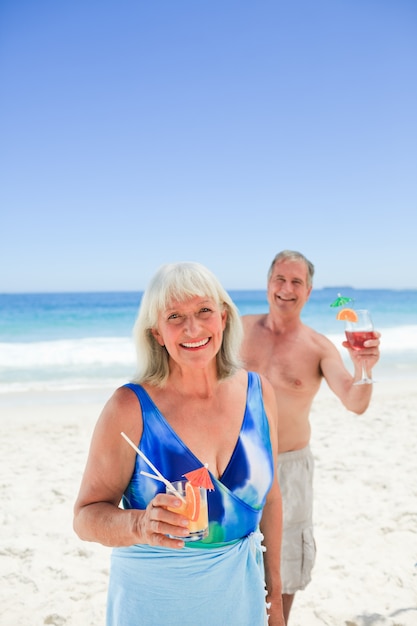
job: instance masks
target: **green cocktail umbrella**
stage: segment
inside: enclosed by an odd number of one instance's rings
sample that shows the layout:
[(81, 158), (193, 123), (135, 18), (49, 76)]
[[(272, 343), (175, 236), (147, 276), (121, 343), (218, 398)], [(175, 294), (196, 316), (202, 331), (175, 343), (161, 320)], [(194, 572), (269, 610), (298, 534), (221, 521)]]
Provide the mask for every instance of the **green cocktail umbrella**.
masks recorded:
[(330, 307), (336, 308), (344, 305), (352, 301), (352, 298), (346, 297), (342, 297), (340, 293), (339, 292), (338, 296), (335, 301), (330, 304)]

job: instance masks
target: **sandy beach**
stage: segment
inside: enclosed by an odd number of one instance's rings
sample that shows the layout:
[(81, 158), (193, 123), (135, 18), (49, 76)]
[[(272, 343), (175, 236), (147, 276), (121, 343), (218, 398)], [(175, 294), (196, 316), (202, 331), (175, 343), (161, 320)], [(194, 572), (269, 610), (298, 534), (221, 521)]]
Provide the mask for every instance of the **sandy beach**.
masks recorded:
[[(316, 461), (314, 513), (318, 554), (311, 584), (296, 596), (290, 626), (411, 626), (417, 624), (417, 421), (416, 417), (417, 389), (414, 381), (391, 380), (387, 377), (375, 384), (373, 402), (365, 415), (357, 416), (346, 411), (324, 384), (314, 404), (312, 415), (313, 434), (312, 447)], [(100, 626), (104, 624), (110, 548), (80, 541), (72, 531), (72, 508), (81, 477), (94, 424), (105, 401), (110, 391), (9, 395), (0, 396), (1, 509), (0, 626)]]

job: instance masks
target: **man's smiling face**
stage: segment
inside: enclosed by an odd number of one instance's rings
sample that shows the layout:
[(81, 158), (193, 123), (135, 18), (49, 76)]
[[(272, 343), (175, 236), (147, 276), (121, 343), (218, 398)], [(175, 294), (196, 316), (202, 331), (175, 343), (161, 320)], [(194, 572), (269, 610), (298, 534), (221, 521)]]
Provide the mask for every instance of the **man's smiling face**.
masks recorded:
[(267, 293), (268, 301), (272, 310), (280, 310), (287, 313), (294, 312), (299, 314), (307, 301), (313, 287), (308, 286), (308, 278), (307, 267), (303, 261), (286, 261), (288, 260), (275, 263), (271, 277), (268, 283)]

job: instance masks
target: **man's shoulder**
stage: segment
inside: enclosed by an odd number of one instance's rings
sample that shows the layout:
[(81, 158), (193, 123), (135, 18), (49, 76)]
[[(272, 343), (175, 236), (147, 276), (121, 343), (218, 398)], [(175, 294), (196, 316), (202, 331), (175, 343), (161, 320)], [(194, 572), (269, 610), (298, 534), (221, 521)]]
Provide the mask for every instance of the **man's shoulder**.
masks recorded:
[(264, 313), (262, 314), (246, 314), (241, 316), (241, 318), (242, 322), (247, 323), (251, 323), (253, 324), (261, 320), (262, 320), (266, 319), (267, 315), (268, 314)]
[(265, 314), (245, 314), (241, 318), (242, 323), (245, 330), (246, 331), (255, 327), (264, 325), (267, 315)]
[(331, 340), (323, 334), (311, 327), (303, 324), (303, 331), (305, 338), (310, 341), (310, 345), (315, 345), (317, 349), (322, 354), (335, 347)]
[(305, 335), (317, 340), (322, 339), (320, 338), (326, 339), (325, 335), (314, 329), (313, 327), (309, 326), (302, 322), (299, 327), (299, 331)]

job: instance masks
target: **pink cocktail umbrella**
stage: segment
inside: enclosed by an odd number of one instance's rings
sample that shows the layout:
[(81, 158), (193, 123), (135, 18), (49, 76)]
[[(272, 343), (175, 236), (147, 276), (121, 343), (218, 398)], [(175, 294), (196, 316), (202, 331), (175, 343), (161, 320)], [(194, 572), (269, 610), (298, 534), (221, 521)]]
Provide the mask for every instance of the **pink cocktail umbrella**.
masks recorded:
[(198, 487), (202, 487), (208, 490), (214, 490), (214, 486), (211, 480), (210, 475), (208, 471), (208, 464), (204, 465), (204, 466), (186, 473), (185, 472), (184, 477), (189, 481), (191, 485)]

